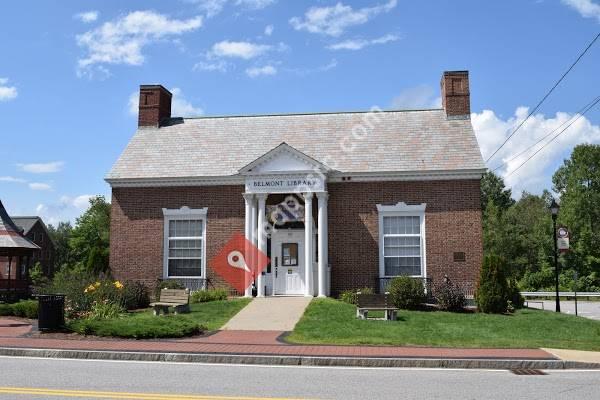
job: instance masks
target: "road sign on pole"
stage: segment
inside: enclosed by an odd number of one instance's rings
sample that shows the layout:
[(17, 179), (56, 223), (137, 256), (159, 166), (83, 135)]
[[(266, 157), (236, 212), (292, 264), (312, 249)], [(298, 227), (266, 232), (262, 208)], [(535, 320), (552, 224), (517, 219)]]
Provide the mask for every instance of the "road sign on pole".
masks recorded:
[(560, 227), (558, 230), (557, 235), (557, 247), (560, 252), (565, 252), (569, 251), (570, 244), (569, 243), (569, 234), (568, 230), (564, 227)]

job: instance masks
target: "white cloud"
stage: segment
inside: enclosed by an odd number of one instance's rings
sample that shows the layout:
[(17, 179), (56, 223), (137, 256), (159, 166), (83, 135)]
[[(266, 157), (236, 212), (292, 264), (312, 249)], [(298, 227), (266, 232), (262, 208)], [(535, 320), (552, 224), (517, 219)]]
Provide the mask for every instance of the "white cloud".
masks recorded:
[(67, 221), (74, 222), (78, 216), (89, 207), (89, 200), (97, 195), (84, 194), (75, 197), (67, 196), (61, 196), (60, 200), (56, 203), (45, 204), (43, 203), (37, 205), (36, 210), (36, 214), (43, 218), (46, 223), (55, 225), (60, 222)]
[(91, 74), (94, 66), (101, 66), (107, 64), (141, 65), (144, 61), (143, 48), (152, 43), (170, 36), (177, 36), (197, 29), (202, 26), (202, 17), (198, 16), (185, 20), (170, 19), (166, 16), (152, 11), (135, 11), (95, 28), (76, 37), (78, 45), (85, 50), (86, 55), (78, 60), (78, 75)]
[(53, 161), (55, 162), (42, 163), (16, 164), (20, 169), (26, 172), (33, 173), (53, 173), (61, 171), (63, 168), (65, 163), (62, 161)]
[[(171, 114), (175, 117), (190, 117), (202, 115), (204, 112), (202, 108), (193, 106), (188, 100), (187, 101), (180, 88), (175, 87), (170, 90), (173, 96)], [(139, 108), (139, 92), (135, 92), (130, 95), (128, 102), (128, 110), (131, 115), (137, 116)]]
[(221, 13), (225, 7), (228, 3), (232, 3), (236, 6), (240, 6), (244, 8), (255, 10), (263, 9), (264, 8), (275, 3), (277, 0), (237, 0), (233, 1), (225, 0), (188, 0), (188, 2), (197, 4), (200, 10), (205, 13), (207, 18), (211, 18)]
[(326, 47), (329, 49), (332, 50), (359, 50), (365, 47), (380, 44), (384, 44), (390, 42), (399, 40), (401, 38), (399, 36), (391, 34), (387, 34), (378, 38), (368, 40), (362, 39), (352, 39), (339, 42), (335, 43)]
[(271, 36), (274, 30), (274, 26), (272, 25), (267, 25), (264, 30), (264, 34), (267, 36)]
[(207, 18), (210, 18), (220, 13), (223, 9), (228, 1), (229, 0), (190, 0), (191, 3), (196, 3), (201, 11), (205, 13)]
[(318, 68), (319, 71), (328, 71), (336, 67), (337, 67), (338, 63), (336, 59), (333, 59), (328, 63), (319, 67)]
[(335, 6), (321, 7), (312, 7), (307, 10), (303, 18), (297, 17), (293, 17), (289, 21), (293, 28), (297, 30), (305, 30), (309, 32), (323, 34), (336, 37), (341, 35), (350, 27), (367, 23), (371, 19), (379, 14), (388, 12), (397, 6), (397, 0), (390, 0), (386, 3), (376, 5), (372, 7), (366, 7), (355, 10), (350, 6), (345, 5), (339, 1)]
[[(488, 164), (488, 168), (494, 169), (506, 161), (506, 165), (495, 171), (505, 178), (505, 183), (513, 189), (513, 193), (518, 196), (524, 190), (535, 193), (541, 193), (542, 189), (551, 189), (551, 177), (557, 162), (566, 154), (570, 153), (575, 145), (582, 143), (600, 143), (600, 125), (593, 125), (587, 118), (582, 117), (550, 144), (513, 174), (508, 175), (513, 171), (554, 135), (542, 142), (531, 150), (511, 160), (515, 156), (547, 135), (553, 130), (557, 129), (554, 134), (558, 133), (566, 126), (568, 121), (574, 114), (559, 111), (554, 117), (547, 117), (542, 114), (534, 114), (494, 157)], [(529, 110), (525, 107), (519, 107), (509, 119), (503, 119), (490, 110), (485, 110), (480, 113), (471, 113), (471, 119), (485, 161), (506, 139), (516, 125), (527, 117)]]
[(248, 60), (254, 58), (263, 54), (270, 50), (272, 47), (268, 45), (251, 43), (252, 42), (238, 41), (229, 41), (225, 40), (214, 44), (212, 47), (212, 55), (219, 57), (240, 58)]
[(0, 182), (17, 183), (24, 183), (28, 182), (24, 179), (10, 176), (0, 176)]
[(31, 190), (40, 191), (48, 191), (52, 189), (52, 187), (51, 185), (46, 183), (42, 183), (32, 182), (33, 183), (29, 183), (28, 185)]
[(563, 3), (571, 7), (577, 11), (582, 17), (589, 18), (596, 18), (600, 23), (600, 4), (594, 2), (590, 0), (562, 0)]
[(8, 78), (0, 78), (0, 101), (8, 101), (13, 99), (17, 97), (18, 96), (18, 92), (16, 87), (14, 86), (9, 86), (8, 83)]
[(60, 199), (67, 204), (69, 204), (81, 210), (86, 210), (89, 206), (90, 199), (91, 199), (97, 196), (94, 195), (84, 194), (85, 195), (81, 195), (74, 197), (76, 198), (71, 198), (67, 196), (64, 196)]
[(277, 70), (274, 66), (270, 65), (266, 65), (262, 67), (254, 67), (246, 69), (246, 73), (249, 77), (254, 78), (260, 76), (264, 76), (273, 75), (277, 74)]
[(262, 9), (275, 3), (277, 1), (275, 0), (236, 0), (236, 5), (246, 7), (252, 9), (259, 10), (257, 9)]
[(286, 68), (285, 71), (290, 72), (296, 74), (300, 76), (306, 76), (318, 72), (324, 72), (328, 71), (337, 67), (338, 63), (336, 59), (332, 59), (329, 63), (317, 67), (311, 68)]
[(98, 19), (99, 13), (98, 11), (92, 10), (93, 11), (82, 12), (74, 15), (74, 17), (84, 23), (89, 23), (94, 22)]
[(222, 72), (226, 72), (230, 65), (230, 64), (223, 60), (217, 60), (215, 61), (201, 61), (197, 63), (193, 66), (193, 70), (197, 70), (214, 72), (215, 71)]
[(441, 108), (441, 97), (437, 96), (437, 92), (428, 85), (420, 85), (402, 90), (399, 95), (395, 97), (392, 101), (391, 107), (395, 109), (420, 109)]

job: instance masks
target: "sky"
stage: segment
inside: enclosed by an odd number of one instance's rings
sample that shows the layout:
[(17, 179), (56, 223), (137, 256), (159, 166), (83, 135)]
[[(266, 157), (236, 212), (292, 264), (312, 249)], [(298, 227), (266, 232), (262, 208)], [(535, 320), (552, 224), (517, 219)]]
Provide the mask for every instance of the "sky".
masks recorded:
[[(104, 195), (110, 200), (110, 187), (103, 179), (136, 130), (136, 96), (140, 84), (162, 84), (174, 93), (173, 116), (186, 116), (367, 110), (375, 106), (385, 109), (439, 108), (439, 80), (444, 70), (470, 70), (471, 118), (485, 160), (490, 156), (600, 31), (600, 0), (411, 1), (399, 0), (343, 1), (240, 0), (98, 1), (88, 0), (37, 1), (19, 0), (0, 4), (0, 198), (11, 215), (40, 215), (49, 223), (72, 221), (87, 207), (89, 196)], [(524, 189), (535, 194), (552, 187), (551, 176), (578, 143), (600, 143), (600, 105), (590, 111), (520, 169), (512, 173), (537, 148), (518, 154), (563, 124), (600, 93), (600, 39), (534, 114), (487, 165), (501, 175), (518, 199)]]

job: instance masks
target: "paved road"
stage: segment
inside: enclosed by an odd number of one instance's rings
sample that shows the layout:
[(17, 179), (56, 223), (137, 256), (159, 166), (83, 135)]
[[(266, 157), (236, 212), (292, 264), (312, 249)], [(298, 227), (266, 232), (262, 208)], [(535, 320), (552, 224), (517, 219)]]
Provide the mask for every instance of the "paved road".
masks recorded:
[[(597, 399), (600, 392), (600, 371), (551, 371), (546, 376), (518, 376), (506, 371), (464, 370), (384, 369), (275, 367), (162, 363), (69, 360), (0, 357), (0, 399), (122, 398), (135, 399), (205, 399), (256, 398), (337, 399), (479, 399), (588, 399)], [(75, 392), (84, 390), (90, 393)]]
[[(578, 315), (584, 317), (596, 320), (600, 320), (600, 301), (578, 301)], [(574, 301), (560, 301), (561, 308), (561, 312), (574, 315), (575, 313)], [(555, 311), (555, 300), (543, 300), (545, 310)], [(541, 309), (542, 305), (538, 303), (529, 303), (529, 307)], [(532, 301), (536, 301), (533, 298)]]

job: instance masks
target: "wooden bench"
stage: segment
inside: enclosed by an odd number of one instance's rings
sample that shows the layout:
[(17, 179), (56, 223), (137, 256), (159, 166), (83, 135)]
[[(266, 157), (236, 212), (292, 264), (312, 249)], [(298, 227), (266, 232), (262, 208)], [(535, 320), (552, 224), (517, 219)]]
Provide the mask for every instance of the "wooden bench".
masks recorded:
[(357, 318), (364, 319), (368, 319), (368, 311), (384, 311), (386, 320), (390, 320), (395, 321), (397, 318), (397, 308), (392, 304), (388, 294), (361, 294), (360, 291), (357, 295)]
[(190, 312), (189, 303), (189, 291), (186, 289), (162, 289), (160, 292), (160, 296), (159, 301), (150, 304), (154, 309), (154, 315), (160, 315), (161, 311), (164, 314), (168, 314), (169, 307), (173, 307), (175, 314)]

